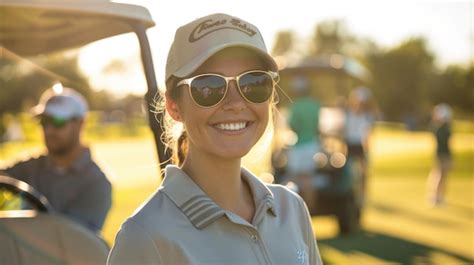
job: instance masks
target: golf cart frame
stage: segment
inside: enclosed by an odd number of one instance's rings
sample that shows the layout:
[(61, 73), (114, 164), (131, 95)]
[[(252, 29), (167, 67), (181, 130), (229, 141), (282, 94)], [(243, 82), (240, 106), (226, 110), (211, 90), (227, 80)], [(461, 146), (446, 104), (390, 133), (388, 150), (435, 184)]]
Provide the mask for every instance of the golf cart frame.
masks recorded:
[(147, 93), (143, 96), (147, 106), (148, 122), (154, 137), (157, 153), (161, 169), (170, 163), (171, 154), (162, 141), (163, 128), (160, 124), (163, 113), (154, 112), (154, 103), (160, 99), (150, 46), (146, 32), (147, 28), (152, 28), (155, 24), (148, 10), (141, 6), (111, 2), (106, 0), (92, 0), (88, 1), (74, 0), (67, 1), (51, 0), (1, 0), (0, 5), (0, 14), (2, 25), (0, 29), (0, 45), (12, 53), (22, 57), (38, 55), (83, 46), (89, 43), (125, 33), (135, 33), (139, 42), (141, 59), (147, 84)]
[[(156, 113), (154, 109), (155, 102), (160, 100), (150, 46), (146, 31), (155, 25), (148, 10), (141, 6), (111, 2), (107, 0), (1, 0), (0, 5), (0, 56), (9, 56), (15, 58), (34, 56), (80, 47), (99, 40), (126, 33), (135, 33), (139, 42), (142, 65), (147, 84), (147, 91), (144, 97), (147, 106), (149, 127), (153, 133), (161, 170), (170, 162), (170, 153), (162, 141), (163, 128), (160, 124), (163, 113)], [(109, 248), (99, 236), (70, 220), (54, 214), (54, 210), (45, 211), (47, 203), (39, 199), (39, 195), (32, 192), (32, 188), (21, 189), (28, 184), (19, 182), (5, 176), (0, 177), (0, 192), (7, 194), (22, 194), (27, 199), (36, 202), (32, 210), (2, 211), (0, 217), (0, 264), (105, 264)], [(59, 82), (64, 81), (58, 76)]]

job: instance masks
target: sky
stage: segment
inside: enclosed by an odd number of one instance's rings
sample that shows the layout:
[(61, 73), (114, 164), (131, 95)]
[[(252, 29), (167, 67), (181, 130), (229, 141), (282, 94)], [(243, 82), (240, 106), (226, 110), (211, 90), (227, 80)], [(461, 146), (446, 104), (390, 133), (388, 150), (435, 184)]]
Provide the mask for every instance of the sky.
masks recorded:
[[(315, 27), (319, 22), (331, 19), (342, 19), (350, 32), (360, 38), (368, 38), (373, 40), (379, 45), (386, 48), (393, 47), (410, 37), (421, 36), (427, 39), (428, 48), (436, 55), (438, 67), (450, 64), (460, 64), (467, 65), (474, 56), (474, 1), (403, 1), (333, 0), (321, 1), (299, 0), (284, 1), (276, 0), (228, 0), (224, 1), (212, 0), (189, 1), (183, 0), (120, 0), (120, 2), (142, 5), (148, 8), (156, 25), (147, 32), (150, 41), (158, 84), (163, 88), (165, 66), (167, 54), (177, 28), (195, 19), (212, 13), (223, 12), (239, 17), (255, 25), (260, 29), (269, 50), (273, 47), (273, 39), (277, 32), (283, 30), (293, 30), (297, 35), (299, 40), (310, 37)], [(111, 89), (118, 95), (129, 93), (142, 94), (147, 89), (137, 54), (139, 48), (135, 37), (131, 33), (108, 40), (94, 43), (81, 50), (80, 66), (91, 78), (92, 87), (99, 89)], [(113, 54), (120, 54), (120, 59), (128, 67), (112, 66), (107, 63)]]

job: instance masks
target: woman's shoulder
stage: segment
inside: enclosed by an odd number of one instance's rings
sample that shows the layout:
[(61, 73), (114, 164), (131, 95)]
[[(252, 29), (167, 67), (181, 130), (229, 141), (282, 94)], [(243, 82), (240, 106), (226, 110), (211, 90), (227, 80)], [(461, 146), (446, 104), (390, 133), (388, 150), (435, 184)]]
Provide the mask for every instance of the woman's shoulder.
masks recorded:
[(296, 193), (288, 188), (288, 187), (277, 184), (267, 184), (267, 186), (273, 195), (273, 205), (276, 211), (278, 218), (282, 219), (286, 223), (291, 223), (300, 226), (305, 226), (309, 216), (309, 213), (303, 199)]
[(267, 199), (270, 197), (273, 202), (277, 205), (288, 205), (289, 203), (294, 204), (301, 204), (303, 201), (299, 195), (287, 187), (280, 184), (275, 184), (266, 182), (262, 179), (258, 177), (246, 168), (242, 168), (242, 172), (251, 186), (254, 191), (257, 195), (257, 200), (262, 198)]
[(295, 206), (299, 206), (304, 203), (304, 202), (300, 195), (290, 189), (286, 186), (279, 184), (266, 184), (267, 188), (272, 192), (274, 201), (278, 205), (286, 205), (290, 204)]
[(267, 188), (271, 190), (272, 192), (281, 193), (282, 196), (288, 196), (292, 197), (297, 196), (299, 195), (293, 191), (286, 186), (284, 185), (273, 183), (266, 183)]
[(162, 188), (160, 188), (152, 194), (151, 194), (149, 198), (144, 201), (122, 225), (122, 229), (125, 229), (129, 227), (133, 227), (137, 226), (146, 231), (150, 229), (150, 224), (153, 224), (153, 227), (159, 227), (161, 223), (167, 223), (174, 217), (180, 213), (178, 209), (174, 206), (172, 202), (163, 191)]

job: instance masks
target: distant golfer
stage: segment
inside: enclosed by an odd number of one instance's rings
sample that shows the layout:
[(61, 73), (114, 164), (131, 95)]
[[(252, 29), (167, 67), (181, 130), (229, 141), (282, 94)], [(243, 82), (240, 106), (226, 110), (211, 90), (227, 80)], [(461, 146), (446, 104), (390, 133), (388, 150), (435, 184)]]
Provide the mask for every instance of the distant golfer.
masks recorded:
[(443, 103), (435, 106), (432, 115), (432, 128), (436, 141), (436, 161), (428, 177), (428, 183), (430, 191), (429, 197), (430, 203), (434, 206), (441, 205), (444, 201), (444, 197), (446, 185), (446, 179), (451, 166), (451, 151), (449, 143), (451, 135), (451, 128), (452, 110), (448, 105)]

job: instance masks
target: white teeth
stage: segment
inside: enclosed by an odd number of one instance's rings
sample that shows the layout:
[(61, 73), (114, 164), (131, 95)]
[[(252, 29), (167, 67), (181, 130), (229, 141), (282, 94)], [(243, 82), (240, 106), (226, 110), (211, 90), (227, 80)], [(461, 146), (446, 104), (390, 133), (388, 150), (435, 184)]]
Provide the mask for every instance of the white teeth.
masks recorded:
[(246, 123), (245, 122), (241, 122), (239, 123), (221, 123), (216, 125), (217, 128), (222, 130), (231, 131), (235, 131), (243, 129), (246, 127)]

